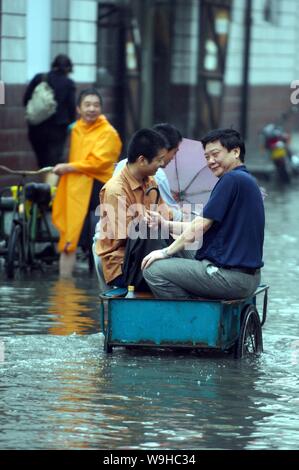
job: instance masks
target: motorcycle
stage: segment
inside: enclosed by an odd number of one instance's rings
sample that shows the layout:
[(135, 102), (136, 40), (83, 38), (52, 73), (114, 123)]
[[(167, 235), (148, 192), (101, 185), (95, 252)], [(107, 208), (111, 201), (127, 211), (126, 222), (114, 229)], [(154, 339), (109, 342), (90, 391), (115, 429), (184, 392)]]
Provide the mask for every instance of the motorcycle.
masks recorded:
[(278, 178), (283, 183), (290, 183), (292, 176), (299, 175), (299, 156), (292, 153), (290, 146), (290, 135), (284, 131), (283, 127), (277, 124), (269, 123), (262, 129), (261, 134), (263, 141), (263, 147), (267, 152), (276, 169)]
[(271, 123), (265, 126), (262, 130), (261, 134), (263, 138), (263, 147), (267, 152), (276, 169), (279, 180), (284, 183), (290, 183), (291, 177), (288, 161), (288, 137), (281, 127), (275, 124)]

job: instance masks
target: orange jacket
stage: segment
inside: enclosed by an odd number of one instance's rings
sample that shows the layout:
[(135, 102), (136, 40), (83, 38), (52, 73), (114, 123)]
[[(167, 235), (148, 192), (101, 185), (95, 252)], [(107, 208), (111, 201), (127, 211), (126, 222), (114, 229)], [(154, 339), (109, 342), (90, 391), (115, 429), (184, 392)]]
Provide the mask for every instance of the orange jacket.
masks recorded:
[(94, 124), (88, 125), (81, 119), (77, 121), (72, 130), (69, 163), (79, 171), (79, 173), (71, 173), (61, 176), (53, 204), (52, 219), (60, 234), (60, 238), (58, 246), (59, 251), (65, 251), (70, 252), (76, 250), (89, 205), (94, 178), (103, 183), (107, 182), (113, 174), (115, 161), (117, 161), (121, 150), (121, 141), (117, 132), (107, 120), (105, 116), (101, 114)]

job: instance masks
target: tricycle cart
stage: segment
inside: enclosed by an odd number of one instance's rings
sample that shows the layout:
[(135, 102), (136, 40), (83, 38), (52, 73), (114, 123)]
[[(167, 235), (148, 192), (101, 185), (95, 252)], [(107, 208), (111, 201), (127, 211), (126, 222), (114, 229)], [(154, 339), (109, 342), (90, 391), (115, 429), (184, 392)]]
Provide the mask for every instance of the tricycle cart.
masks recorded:
[[(232, 352), (236, 358), (251, 355), (258, 355), (263, 351), (262, 326), (265, 322), (267, 313), (268, 285), (263, 285), (258, 288), (250, 298), (233, 300), (215, 300), (199, 298), (189, 300), (174, 300), (157, 299), (148, 293), (135, 293), (133, 298), (119, 297), (108, 298), (101, 294), (101, 326), (105, 336), (104, 349), (107, 353), (111, 353), (114, 347), (121, 347), (139, 348), (144, 347), (167, 348), (187, 348), (199, 350), (215, 350)], [(257, 307), (256, 297), (263, 294), (262, 305), (262, 314), (261, 319)], [(108, 314), (105, 320), (105, 309)]]

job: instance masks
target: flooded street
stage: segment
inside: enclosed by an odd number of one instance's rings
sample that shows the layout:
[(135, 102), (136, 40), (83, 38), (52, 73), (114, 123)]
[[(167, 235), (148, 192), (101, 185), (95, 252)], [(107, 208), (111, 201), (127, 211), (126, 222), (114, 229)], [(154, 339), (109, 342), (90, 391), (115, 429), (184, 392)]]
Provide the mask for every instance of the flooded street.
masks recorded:
[(267, 222), (264, 259), (263, 282), (270, 285), (267, 321), (263, 328), (264, 352), (260, 358), (253, 360), (238, 360), (225, 356), (200, 356), (195, 353), (185, 353), (153, 351), (142, 352), (115, 348), (113, 354), (108, 356), (103, 351), (103, 336), (100, 331), (96, 278), (90, 278), (82, 267), (74, 281), (58, 281), (56, 273), (46, 276), (36, 272), (30, 280), (7, 282), (1, 272), (0, 297), (0, 345), (4, 346), (4, 357), (0, 358), (0, 449), (297, 449), (299, 440), (298, 410), (299, 406), (298, 380), (299, 376), (299, 221), (298, 216), (299, 180), (284, 191), (269, 182), (266, 187), (268, 195), (265, 200)]

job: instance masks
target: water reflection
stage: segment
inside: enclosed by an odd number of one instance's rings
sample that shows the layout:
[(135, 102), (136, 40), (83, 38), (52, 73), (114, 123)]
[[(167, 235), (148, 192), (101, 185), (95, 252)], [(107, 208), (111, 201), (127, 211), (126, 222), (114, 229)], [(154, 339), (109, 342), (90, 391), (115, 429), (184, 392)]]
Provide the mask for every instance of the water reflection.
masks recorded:
[[(0, 423), (4, 430), (0, 442), (2, 448), (16, 447), (25, 450), (31, 438), (31, 448), (155, 449), (257, 448), (259, 441), (258, 428), (263, 429), (263, 422), (273, 414), (272, 404), (277, 400), (273, 393), (256, 386), (263, 374), (258, 363), (239, 362), (228, 359), (199, 358), (195, 355), (164, 352), (129, 352), (123, 349), (117, 349), (111, 358), (103, 355), (101, 334), (85, 336), (38, 336), (27, 342), (26, 358), (24, 355), (24, 338), (10, 338), (7, 345), (7, 360), (0, 374), (1, 379), (5, 379), (6, 387), (2, 394), (4, 410)], [(264, 439), (275, 432), (275, 428), (271, 428), (263, 435)]]
[[(258, 423), (271, 414), (270, 410), (264, 411), (263, 406), (269, 398), (273, 399), (273, 394), (256, 391), (255, 384), (260, 373), (258, 367), (254, 369), (254, 364), (239, 363), (230, 360), (200, 359), (191, 355), (160, 354), (132, 354), (122, 352), (116, 361), (108, 363), (102, 371), (109, 380), (99, 383), (98, 396), (103, 395), (102, 406), (108, 405), (113, 398), (114, 408), (106, 407), (107, 417), (101, 428), (108, 433), (113, 429), (127, 427), (126, 433), (121, 435), (122, 441), (115, 448), (147, 449), (154, 448), (164, 449), (245, 448)], [(151, 386), (144, 386), (145, 382)]]
[(76, 286), (74, 280), (70, 279), (60, 279), (51, 285), (48, 296), (47, 307), (48, 313), (54, 315), (54, 325), (48, 329), (50, 334), (66, 336), (75, 333), (79, 334), (89, 333), (98, 329), (98, 325), (95, 324), (95, 319), (90, 316), (90, 314), (94, 313), (94, 305), (89, 305), (89, 299), (88, 292)]
[(36, 272), (23, 281), (17, 281), (6, 283), (3, 279), (0, 288), (0, 336), (8, 335), (43, 334), (66, 335), (74, 333), (82, 334), (99, 332), (98, 286), (96, 280), (88, 278), (76, 279), (72, 281), (52, 279), (47, 276), (42, 277)]

